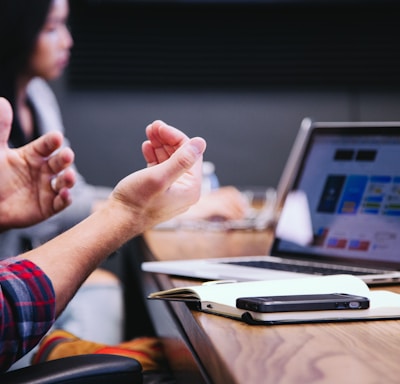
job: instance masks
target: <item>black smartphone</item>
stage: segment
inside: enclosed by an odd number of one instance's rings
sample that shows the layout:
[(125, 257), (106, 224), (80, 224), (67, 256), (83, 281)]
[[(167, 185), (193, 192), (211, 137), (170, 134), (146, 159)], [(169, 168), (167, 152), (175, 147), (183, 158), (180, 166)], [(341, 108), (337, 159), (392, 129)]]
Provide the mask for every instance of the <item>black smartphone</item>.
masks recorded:
[(309, 311), (330, 310), (350, 310), (365, 309), (369, 308), (369, 299), (365, 297), (341, 293), (334, 293), (330, 294), (320, 294), (298, 295), (276, 296), (250, 297), (241, 297), (236, 300), (236, 308), (257, 312), (261, 312), (265, 313), (272, 312)]

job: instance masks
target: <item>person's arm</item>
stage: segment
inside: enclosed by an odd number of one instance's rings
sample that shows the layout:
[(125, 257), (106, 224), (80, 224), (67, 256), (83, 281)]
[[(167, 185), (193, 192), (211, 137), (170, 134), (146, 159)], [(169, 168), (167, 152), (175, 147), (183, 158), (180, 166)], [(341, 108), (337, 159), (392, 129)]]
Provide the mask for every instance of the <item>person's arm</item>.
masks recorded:
[(200, 138), (190, 139), (180, 131), (161, 122), (157, 121), (147, 127), (146, 133), (149, 139), (143, 146), (143, 152), (149, 168), (143, 169), (128, 176), (119, 182), (104, 206), (76, 226), (42, 246), (20, 256), (20, 258), (29, 259), (41, 268), (51, 280), (56, 294), (56, 312), (60, 313), (87, 276), (110, 254), (130, 239), (157, 224), (185, 211), (199, 199), (201, 186), (202, 156), (206, 146), (205, 141)]
[(183, 220), (237, 220), (244, 219), (250, 208), (249, 203), (238, 189), (232, 186), (224, 186), (214, 190), (206, 194), (201, 196), (200, 200), (187, 211), (181, 215), (176, 219)]
[(63, 136), (59, 133), (49, 133), (30, 143), (18, 149), (12, 149), (8, 147), (8, 139), (11, 131), (12, 113), (11, 107), (6, 99), (0, 97), (0, 168), (1, 172), (0, 195), (0, 231), (8, 229), (32, 225), (45, 219), (62, 210), (71, 203), (69, 188), (73, 187), (75, 180), (75, 173), (68, 168), (74, 160), (74, 154), (70, 148), (65, 148), (55, 153), (62, 146)]

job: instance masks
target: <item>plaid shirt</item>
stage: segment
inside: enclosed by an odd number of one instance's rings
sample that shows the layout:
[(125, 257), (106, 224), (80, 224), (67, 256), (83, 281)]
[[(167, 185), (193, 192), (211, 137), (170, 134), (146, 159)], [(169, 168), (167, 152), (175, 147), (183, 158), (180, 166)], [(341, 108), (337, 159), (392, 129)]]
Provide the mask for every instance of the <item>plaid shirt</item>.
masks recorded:
[(38, 266), (27, 260), (18, 260), (11, 258), (0, 262), (0, 371), (6, 371), (11, 364), (26, 354), (37, 344), (53, 324), (55, 317), (55, 294), (50, 280)]

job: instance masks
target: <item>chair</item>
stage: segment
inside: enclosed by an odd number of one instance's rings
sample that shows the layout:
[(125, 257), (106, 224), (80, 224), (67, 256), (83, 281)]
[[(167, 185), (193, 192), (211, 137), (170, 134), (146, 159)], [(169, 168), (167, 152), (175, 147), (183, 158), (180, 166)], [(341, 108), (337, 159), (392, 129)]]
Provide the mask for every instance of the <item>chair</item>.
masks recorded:
[(142, 375), (142, 368), (140, 364), (137, 360), (123, 356), (102, 354), (89, 354), (85, 355), (72, 356), (45, 362), (0, 374), (0, 382), (10, 384), (111, 384), (142, 384), (143, 380)]

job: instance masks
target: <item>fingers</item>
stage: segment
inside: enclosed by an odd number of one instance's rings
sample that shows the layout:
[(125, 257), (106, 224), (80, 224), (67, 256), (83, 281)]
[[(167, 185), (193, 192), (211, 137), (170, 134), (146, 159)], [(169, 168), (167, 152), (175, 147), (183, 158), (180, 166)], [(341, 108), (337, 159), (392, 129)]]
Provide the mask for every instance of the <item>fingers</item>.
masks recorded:
[(52, 156), (48, 159), (48, 163), (49, 167), (54, 174), (57, 174), (69, 167), (73, 163), (74, 159), (74, 152), (68, 147), (69, 148), (64, 148), (54, 155)]
[[(51, 182), (51, 187), (56, 195), (53, 201), (53, 206), (54, 214), (61, 211), (71, 204), (72, 200), (70, 192), (70, 188), (74, 186), (76, 179), (75, 171), (70, 168), (74, 160), (74, 152), (69, 148), (64, 148), (52, 156), (48, 160), (48, 166), (51, 172), (55, 175)], [(52, 148), (58, 147), (58, 140), (63, 137), (58, 135), (56, 136), (47, 136), (46, 140), (38, 143), (37, 150), (42, 150), (42, 153), (52, 152)]]
[(150, 124), (146, 128), (146, 134), (148, 138), (148, 141), (144, 142), (142, 146), (142, 151), (146, 161), (149, 166), (157, 164), (162, 162), (169, 158), (181, 145), (190, 139), (181, 131), (159, 120), (157, 120)]
[(146, 135), (151, 142), (157, 147), (167, 145), (174, 147), (181, 144), (183, 141), (187, 141), (188, 137), (181, 131), (171, 126), (160, 120), (157, 120), (150, 124), (146, 128)]
[[(206, 143), (204, 139), (198, 137), (190, 139), (181, 131), (158, 120), (146, 127), (146, 134), (149, 139), (142, 144), (142, 152), (147, 162), (148, 166), (158, 165), (155, 171), (160, 175), (161, 173), (165, 189), (169, 189), (179, 179), (178, 184), (175, 184), (175, 190), (183, 199), (187, 198), (193, 202), (199, 198), (202, 169), (202, 156), (206, 148)], [(186, 194), (189, 190), (197, 192)], [(176, 189), (179, 184), (180, 188)]]
[(68, 190), (74, 186), (76, 179), (75, 172), (71, 169), (66, 169), (73, 163), (74, 157), (74, 152), (69, 148), (63, 148), (63, 149), (48, 159), (48, 165), (51, 171), (56, 176), (51, 181), (51, 188), (58, 196), (55, 197), (53, 205), (53, 209), (57, 212), (63, 209), (71, 203), (71, 199)]
[(33, 141), (30, 146), (27, 145), (26, 147), (28, 151), (32, 151), (31, 155), (34, 153), (38, 154), (43, 157), (50, 156), (53, 152), (61, 147), (63, 140), (63, 135), (59, 132), (50, 132)]
[(193, 176), (197, 178), (199, 183), (201, 183), (202, 164), (201, 162), (202, 156), (206, 148), (206, 144), (205, 140), (199, 137), (191, 139), (176, 151), (170, 158), (170, 160), (159, 164), (159, 167), (163, 167), (163, 174), (166, 179), (167, 184), (171, 184), (186, 172), (191, 171)]
[(53, 207), (54, 213), (60, 212), (61, 211), (71, 204), (72, 200), (69, 189), (67, 188), (62, 188), (58, 193), (54, 199), (53, 202)]
[(147, 166), (152, 166), (158, 164), (157, 158), (155, 153), (154, 148), (150, 141), (144, 141), (142, 145), (142, 152), (144, 157), (147, 164)]
[(0, 147), (2, 148), (6, 146), (7, 146), (8, 141), (11, 130), (12, 119), (13, 117), (12, 109), (10, 104), (5, 98), (1, 97), (0, 98)]
[(65, 189), (69, 189), (73, 187), (75, 183), (76, 179), (76, 175), (74, 171), (72, 169), (68, 169), (63, 172), (55, 177), (51, 180), (51, 187), (53, 191), (57, 194), (59, 194), (61, 190)]
[(53, 206), (54, 214), (61, 211), (71, 204), (72, 200), (70, 189), (74, 186), (76, 179), (76, 174), (72, 169), (68, 169), (59, 174), (51, 180), (51, 187), (55, 194), (56, 194), (53, 201)]

